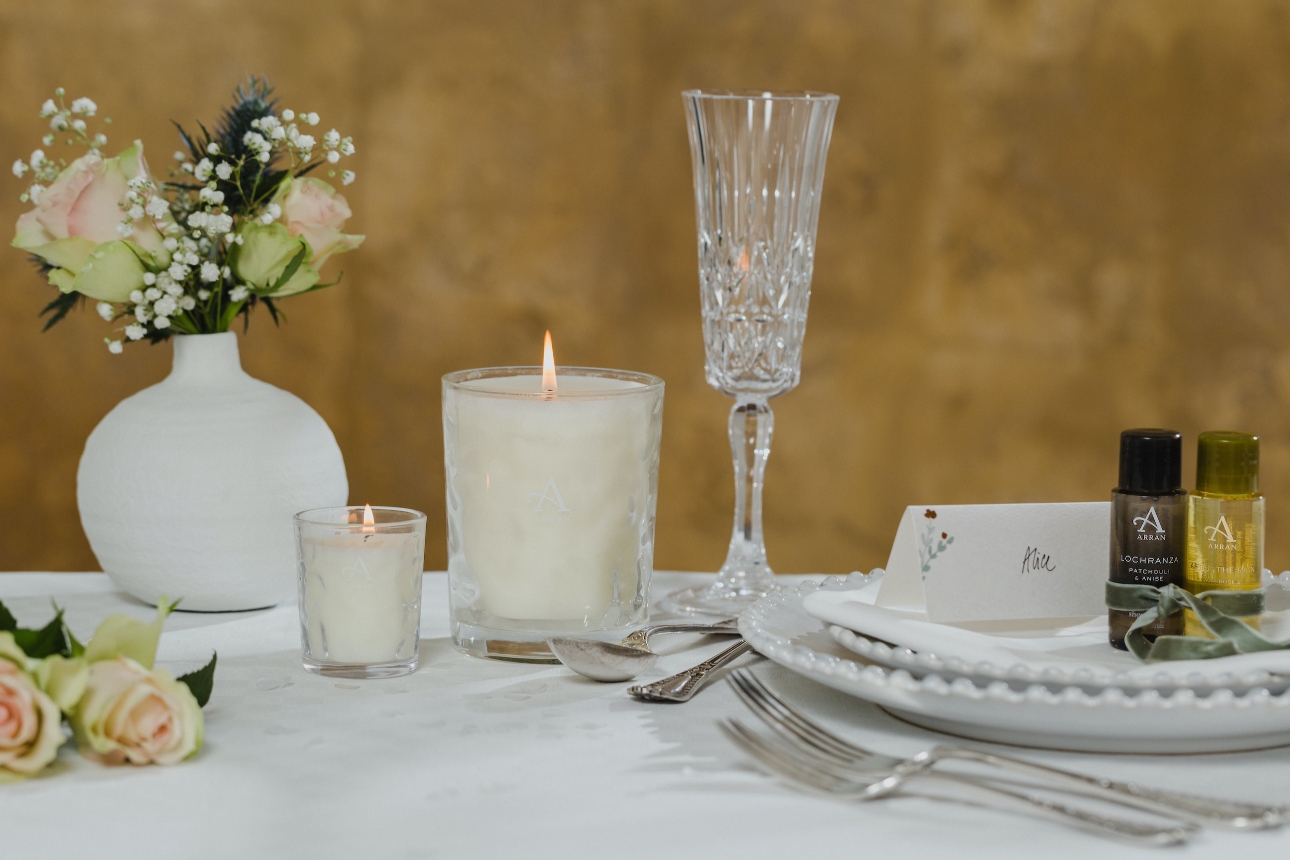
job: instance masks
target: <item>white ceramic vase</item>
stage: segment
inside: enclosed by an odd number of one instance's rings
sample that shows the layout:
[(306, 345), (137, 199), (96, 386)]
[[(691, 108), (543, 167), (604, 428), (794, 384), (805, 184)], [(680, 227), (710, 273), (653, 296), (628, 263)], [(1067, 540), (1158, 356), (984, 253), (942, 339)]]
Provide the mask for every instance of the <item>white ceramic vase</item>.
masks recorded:
[(317, 413), (296, 396), (253, 378), (241, 369), (235, 333), (175, 336), (173, 370), (166, 379), (120, 402), (88, 437), (78, 472), (78, 503), (83, 527), (101, 567), (120, 588), (151, 604), (163, 595), (182, 599), (181, 609), (207, 611), (243, 610), (270, 606), (293, 598), (296, 590), (293, 514), (304, 509), (346, 505), (349, 489), (342, 455), (330, 429)]

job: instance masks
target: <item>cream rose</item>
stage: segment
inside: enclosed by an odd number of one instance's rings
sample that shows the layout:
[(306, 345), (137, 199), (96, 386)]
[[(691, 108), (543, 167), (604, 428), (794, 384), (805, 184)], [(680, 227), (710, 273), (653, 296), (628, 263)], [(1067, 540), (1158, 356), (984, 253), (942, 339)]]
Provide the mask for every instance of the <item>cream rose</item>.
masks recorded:
[(26, 776), (38, 772), (55, 759), (58, 749), (65, 740), (61, 725), (61, 715), (58, 705), (48, 696), (37, 688), (31, 678), (14, 663), (0, 657), (0, 774)]
[(364, 240), (365, 236), (346, 234), (342, 232), (345, 223), (352, 213), (344, 196), (340, 194), (327, 182), (309, 177), (285, 179), (275, 195), (282, 210), (282, 221), (291, 235), (303, 237), (309, 244), (312, 254), (311, 264), (316, 270), (321, 268), (332, 254), (356, 249)]
[(120, 204), (127, 191), (130, 178), (150, 176), (139, 141), (116, 157), (108, 159), (90, 153), (70, 163), (37, 199), (33, 210), (19, 217), (13, 245), (42, 258), (54, 268), (49, 281), (67, 293), (74, 290), (92, 298), (107, 301), (125, 301), (132, 290), (143, 286), (144, 267), (138, 258), (144, 255), (163, 265), (169, 262), (161, 234), (150, 219), (138, 220), (129, 236), (123, 238), (116, 229), (126, 218)]
[(196, 754), (202, 746), (204, 726), (200, 708), (188, 687), (160, 668), (150, 671), (134, 660), (124, 656), (91, 664), (86, 690), (69, 720), (83, 756), (108, 764), (172, 764)]

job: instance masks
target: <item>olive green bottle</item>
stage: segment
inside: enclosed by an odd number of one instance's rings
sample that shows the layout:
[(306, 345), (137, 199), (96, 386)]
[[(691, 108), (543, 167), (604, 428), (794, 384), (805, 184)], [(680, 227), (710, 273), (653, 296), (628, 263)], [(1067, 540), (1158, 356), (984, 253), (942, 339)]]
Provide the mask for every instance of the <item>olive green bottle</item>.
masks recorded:
[[(1162, 587), (1169, 584), (1182, 585), (1184, 580), (1187, 491), (1181, 488), (1182, 457), (1181, 434), (1173, 430), (1153, 429), (1123, 430), (1120, 441), (1119, 485), (1112, 493), (1112, 512), (1110, 580), (1118, 583), (1141, 584)], [(1109, 639), (1113, 647), (1125, 650), (1125, 635), (1141, 613), (1110, 609), (1108, 613)], [(1144, 630), (1151, 642), (1160, 635), (1181, 634), (1183, 627), (1181, 614), (1176, 614), (1158, 619)]]
[[(1199, 436), (1196, 487), (1188, 502), (1185, 586), (1193, 595), (1212, 590), (1255, 590), (1261, 587), (1264, 553), (1264, 500), (1258, 485), (1259, 441), (1257, 436), (1233, 431), (1208, 431)], [(1190, 610), (1184, 612), (1185, 635), (1206, 637), (1210, 635)], [(1259, 618), (1241, 619), (1258, 629)]]

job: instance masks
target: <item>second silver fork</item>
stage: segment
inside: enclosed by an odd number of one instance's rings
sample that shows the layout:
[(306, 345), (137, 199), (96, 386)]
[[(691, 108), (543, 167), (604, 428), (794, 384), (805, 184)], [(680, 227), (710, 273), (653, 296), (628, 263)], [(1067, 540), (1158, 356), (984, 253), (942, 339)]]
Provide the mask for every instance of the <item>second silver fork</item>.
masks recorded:
[(1282, 826), (1290, 816), (1285, 806), (1242, 803), (1151, 788), (1131, 783), (1093, 777), (969, 747), (938, 745), (909, 759), (900, 759), (860, 747), (823, 728), (789, 706), (747, 670), (739, 670), (729, 680), (739, 698), (765, 723), (782, 737), (809, 750), (815, 756), (834, 765), (867, 770), (887, 770), (905, 773), (929, 770), (938, 762), (950, 759), (969, 761), (1042, 780), (1053, 786), (1071, 790), (1109, 802), (1196, 824), (1227, 829), (1265, 829)]

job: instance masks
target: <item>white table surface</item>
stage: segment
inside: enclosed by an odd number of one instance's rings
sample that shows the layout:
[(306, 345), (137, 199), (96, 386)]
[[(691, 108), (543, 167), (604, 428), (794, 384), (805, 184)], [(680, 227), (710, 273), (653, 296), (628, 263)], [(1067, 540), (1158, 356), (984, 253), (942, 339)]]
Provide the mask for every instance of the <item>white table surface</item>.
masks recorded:
[[(158, 662), (179, 672), (197, 667), (215, 647), (220, 655), (213, 697), (205, 709), (206, 746), (197, 758), (173, 767), (105, 767), (81, 759), (69, 742), (46, 776), (0, 787), (0, 856), (7, 858), (458, 858), (778, 858), (1105, 858), (1159, 854), (1012, 814), (915, 796), (860, 805), (795, 794), (752, 769), (713, 725), (718, 718), (745, 713), (725, 684), (715, 683), (685, 705), (641, 704), (625, 697), (625, 684), (598, 684), (574, 676), (562, 667), (493, 662), (454, 651), (448, 634), (445, 575), (426, 574), (420, 670), (403, 678), (362, 682), (321, 678), (301, 669), (296, 607), (232, 614), (174, 614), (163, 637)], [(1290, 803), (1290, 748), (1252, 753), (1169, 757), (1123, 757), (1027, 751), (1035, 760), (1184, 790)], [(152, 609), (116, 591), (103, 574), (0, 573), (0, 597), (26, 626), (46, 623), (55, 596), (77, 635), (86, 638), (104, 615), (119, 611), (149, 619)], [(910, 726), (869, 705), (754, 658), (744, 658), (771, 686), (826, 724), (880, 750), (909, 756), (945, 737)], [(1250, 834), (1211, 832), (1170, 855), (1290, 857), (1290, 830)], [(688, 651), (684, 639), (669, 637), (655, 676), (670, 675), (723, 647), (719, 641)], [(659, 573), (654, 595), (702, 580), (693, 575)]]

